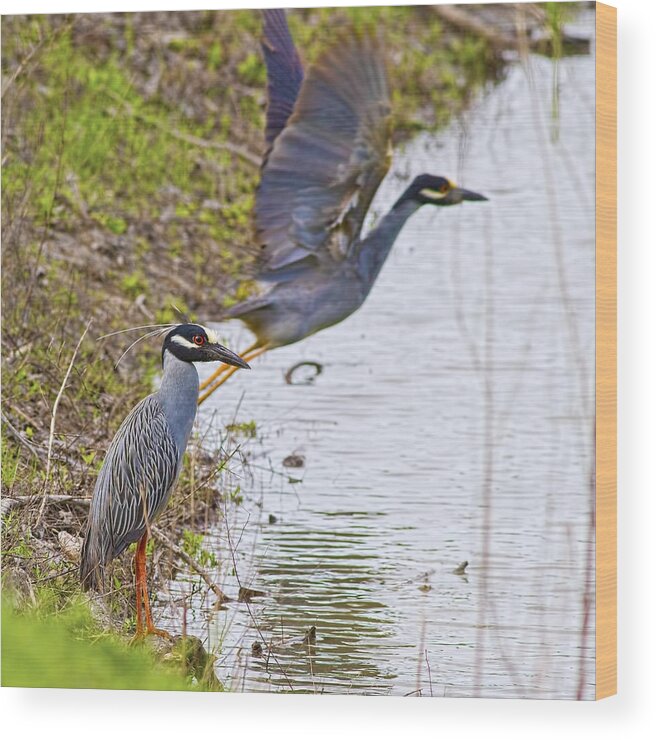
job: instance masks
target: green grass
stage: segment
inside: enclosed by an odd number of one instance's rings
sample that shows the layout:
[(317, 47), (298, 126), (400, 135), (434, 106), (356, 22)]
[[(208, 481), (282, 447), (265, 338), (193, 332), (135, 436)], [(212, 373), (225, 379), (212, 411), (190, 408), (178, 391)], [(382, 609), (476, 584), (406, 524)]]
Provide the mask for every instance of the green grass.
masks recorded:
[(173, 691), (201, 690), (199, 686), (181, 672), (180, 662), (165, 666), (147, 644), (130, 645), (116, 636), (100, 633), (87, 608), (81, 603), (75, 603), (59, 614), (19, 613), (4, 599), (2, 607), (2, 685), (23, 687), (120, 689), (162, 690)]

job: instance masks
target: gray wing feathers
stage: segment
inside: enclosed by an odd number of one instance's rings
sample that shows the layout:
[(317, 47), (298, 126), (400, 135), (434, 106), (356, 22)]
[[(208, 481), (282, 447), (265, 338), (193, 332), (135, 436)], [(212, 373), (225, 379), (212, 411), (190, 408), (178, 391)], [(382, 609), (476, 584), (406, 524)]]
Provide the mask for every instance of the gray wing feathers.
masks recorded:
[(267, 82), (268, 98), (266, 128), (266, 142), (270, 147), (277, 136), (284, 128), (293, 110), (303, 78), (303, 69), (287, 25), (285, 10), (275, 9), (266, 9), (262, 11), (264, 19), (262, 47), (267, 69)]
[(116, 557), (131, 543), (137, 541), (146, 531), (147, 527), (159, 514), (167, 502), (180, 470), (183, 451), (179, 450), (171, 434), (168, 423), (157, 398), (153, 394), (140, 402), (124, 420), (109, 448), (95, 487), (91, 504), (87, 534), (83, 545), (80, 572), (81, 581), (88, 587), (98, 587), (102, 582), (103, 566)]
[(384, 59), (378, 43), (370, 37), (351, 35), (323, 55), (318, 63), (309, 69), (292, 115), (285, 128), (276, 139), (261, 179), (255, 209), (258, 237), (263, 247), (265, 270), (278, 270), (310, 256), (318, 261), (343, 259), (359, 234), (368, 207), (389, 166), (390, 158), (390, 108)]

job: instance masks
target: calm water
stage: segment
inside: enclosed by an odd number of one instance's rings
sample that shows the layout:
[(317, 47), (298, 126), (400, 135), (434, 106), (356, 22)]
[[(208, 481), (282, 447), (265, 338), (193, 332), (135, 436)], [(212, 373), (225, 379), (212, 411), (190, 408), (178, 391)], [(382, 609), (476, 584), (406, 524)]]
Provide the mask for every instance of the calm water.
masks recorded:
[[(226, 504), (225, 520), (209, 530), (204, 546), (216, 552), (221, 564), (209, 570), (228, 593), (236, 596), (239, 584), (263, 591), (265, 595), (214, 612), (204, 591), (184, 576), (170, 586), (174, 596), (187, 597), (187, 627), (221, 651), (216, 673), (234, 689), (468, 696), (575, 698), (582, 667), (586, 699), (594, 692), (594, 634), (582, 638), (582, 611), (591, 534), (589, 529), (594, 399), (594, 57), (567, 58), (559, 63), (559, 119), (551, 118), (554, 64), (540, 57), (510, 68), (508, 77), (447, 132), (419, 137), (395, 155), (394, 165), (374, 204), (379, 213), (389, 207), (411, 177), (424, 171), (447, 175), (489, 196), (491, 202), (444, 209), (425, 207), (407, 224), (365, 306), (345, 322), (296, 345), (274, 351), (234, 377), (204, 410), (198, 427), (212, 446), (212, 431), (232, 421), (257, 421), (256, 439), (232, 436), (225, 445), (249, 455), (246, 468), (235, 460), (222, 482), (222, 490), (240, 488), (241, 503)], [(325, 369), (312, 385), (285, 385), (283, 372), (300, 360), (319, 361)], [(236, 350), (250, 343), (244, 328), (220, 328)], [(293, 452), (306, 458), (304, 468), (285, 468), (281, 461)], [(178, 603), (163, 615), (179, 624), (182, 610)], [(470, 562), (464, 577), (451, 572), (464, 559)], [(315, 626), (316, 640), (302, 639)]]

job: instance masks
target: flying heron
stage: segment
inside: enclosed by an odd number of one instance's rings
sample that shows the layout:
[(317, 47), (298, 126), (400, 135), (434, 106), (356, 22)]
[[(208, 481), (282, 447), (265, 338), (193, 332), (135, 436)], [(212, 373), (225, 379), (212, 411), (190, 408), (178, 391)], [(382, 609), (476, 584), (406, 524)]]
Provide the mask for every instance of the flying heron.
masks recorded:
[[(241, 354), (249, 362), (269, 349), (289, 345), (344, 320), (363, 305), (404, 223), (423, 205), (448, 206), (467, 201), (485, 201), (485, 196), (459, 187), (446, 177), (424, 174), (417, 176), (379, 223), (362, 239), (362, 226), (373, 198), (391, 163), (390, 105), (384, 55), (379, 41), (365, 34), (350, 33), (324, 53), (305, 75), (282, 10), (264, 10), (263, 51), (268, 75), (267, 144), (255, 206), (256, 236), (263, 252), (257, 280), (270, 287), (264, 294), (246, 300), (229, 309), (220, 320), (238, 318), (254, 333), (257, 340)], [(237, 368), (221, 367), (200, 386), (202, 404)]]
[(109, 447), (94, 489), (81, 557), (80, 578), (84, 588), (102, 589), (105, 566), (124, 551), (132, 542), (138, 542), (135, 558), (137, 636), (151, 633), (168, 636), (166, 632), (156, 629), (152, 620), (148, 594), (146, 566), (146, 546), (151, 525), (166, 506), (181, 470), (183, 457), (196, 416), (199, 385), (198, 373), (193, 363), (221, 361), (235, 367), (248, 368), (248, 364), (236, 354), (219, 344), (216, 334), (212, 330), (196, 324), (180, 324), (167, 333), (163, 343), (162, 354), (163, 375), (159, 390), (140, 401), (124, 420)]

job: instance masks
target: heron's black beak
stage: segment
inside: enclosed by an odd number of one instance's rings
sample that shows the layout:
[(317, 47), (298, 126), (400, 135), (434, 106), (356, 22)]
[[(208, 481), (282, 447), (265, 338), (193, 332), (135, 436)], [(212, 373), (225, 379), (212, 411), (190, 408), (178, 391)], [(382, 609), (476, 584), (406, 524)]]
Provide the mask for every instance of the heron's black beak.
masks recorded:
[(452, 189), (451, 193), (456, 201), (457, 202), (466, 201), (486, 201), (489, 199), (482, 195), (472, 191), (457, 187)]
[(229, 365), (247, 369), (251, 367), (237, 354), (225, 347), (219, 344), (208, 344), (206, 347), (215, 359)]

